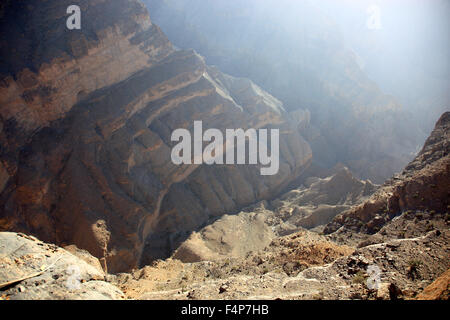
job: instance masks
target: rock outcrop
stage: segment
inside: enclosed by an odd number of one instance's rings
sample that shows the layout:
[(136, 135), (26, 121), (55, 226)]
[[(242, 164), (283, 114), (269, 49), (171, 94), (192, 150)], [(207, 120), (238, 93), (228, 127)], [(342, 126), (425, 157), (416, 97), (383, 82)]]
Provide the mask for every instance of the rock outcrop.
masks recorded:
[(81, 30), (70, 30), (66, 28), (67, 9), (72, 3), (68, 1), (50, 1), (44, 4), (36, 0), (29, 0), (25, 2), (4, 1), (0, 28), (1, 56), (0, 114), (4, 133), (11, 147), (20, 148), (30, 134), (65, 116), (75, 104), (90, 93), (123, 80), (145, 67), (149, 67), (175, 50), (157, 26), (151, 23), (147, 10), (139, 1), (117, 1), (85, 0), (77, 2), (81, 9), (82, 25)]
[(63, 249), (54, 245), (45, 243), (31, 236), (9, 232), (0, 232), (0, 299), (9, 300), (115, 300), (125, 298), (122, 291), (106, 281), (106, 275), (99, 266), (99, 261), (87, 253), (73, 247), (69, 248), (79, 253), (74, 255)]
[[(398, 146), (399, 140), (392, 141), (395, 103), (382, 94), (356, 69), (332, 36), (325, 43), (334, 43), (335, 59), (344, 59), (345, 79), (337, 76), (322, 84), (331, 95), (317, 103), (316, 113), (303, 110), (285, 110), (281, 102), (248, 79), (232, 77), (209, 65), (195, 50), (176, 50), (151, 19), (140, 0), (81, 0), (82, 30), (69, 31), (66, 27), (68, 1), (4, 1), (0, 3), (0, 51), (3, 59), (0, 63), (0, 258), (0, 299), (427, 299), (448, 299), (449, 241), (449, 138), (450, 112), (443, 114), (421, 152), (403, 171), (379, 187), (368, 180), (357, 180), (345, 166), (338, 165), (332, 169), (312, 165), (312, 151), (303, 134), (320, 150), (336, 139), (348, 138), (346, 148), (335, 148), (352, 168), (366, 169), (368, 163), (375, 163), (375, 172), (392, 158), (392, 154), (379, 158), (377, 153)], [(171, 161), (172, 133), (180, 127), (192, 132), (195, 120), (202, 120), (203, 129), (279, 129), (279, 171), (276, 175), (261, 176), (261, 165), (188, 164), (176, 165)], [(332, 101), (345, 110), (327, 115), (322, 128), (310, 123), (313, 117), (324, 120), (323, 104)], [(380, 125), (365, 132), (367, 122), (381, 120)], [(373, 142), (382, 145), (365, 158), (366, 151), (373, 151)], [(316, 34), (319, 44), (327, 38), (326, 34)], [(349, 87), (363, 90), (346, 91)], [(374, 139), (385, 129), (379, 140)]]
[(450, 268), (440, 276), (431, 284), (424, 289), (417, 297), (418, 300), (448, 300), (450, 296)]
[(361, 181), (353, 177), (349, 170), (345, 167), (338, 167), (333, 175), (325, 178), (311, 177), (307, 179), (302, 186), (295, 188), (270, 202), (264, 201), (245, 208), (238, 215), (225, 215), (198, 231), (191, 234), (189, 238), (180, 245), (172, 257), (184, 262), (213, 261), (228, 258), (242, 258), (251, 252), (262, 250), (273, 241), (281, 236), (297, 232), (304, 229), (312, 229), (318, 232), (338, 214), (365, 200), (375, 191), (377, 186), (368, 181)]
[(337, 231), (344, 233), (349, 230), (372, 234), (377, 232), (389, 221), (405, 212), (413, 213), (417, 211), (423, 216), (423, 211), (432, 216), (437, 213), (444, 214), (448, 212), (450, 195), (449, 187), (450, 183), (450, 112), (446, 112), (438, 120), (434, 129), (422, 149), (411, 163), (406, 166), (402, 173), (389, 180), (369, 199), (363, 203), (348, 210), (335, 217), (327, 226), (324, 231), (330, 233)]
[[(14, 65), (10, 56), (6, 61), (7, 75), (3, 78), (0, 96), (0, 188), (0, 230), (14, 230), (33, 234), (45, 241), (65, 245), (75, 244), (100, 259), (109, 272), (125, 271), (158, 258), (168, 257), (191, 232), (203, 226), (207, 221), (224, 213), (231, 213), (260, 200), (272, 198), (298, 177), (311, 161), (311, 149), (297, 130), (298, 122), (288, 116), (280, 102), (247, 79), (234, 78), (206, 65), (203, 58), (193, 51), (176, 51), (158, 27), (151, 23), (147, 11), (137, 0), (121, 1), (80, 1), (83, 29), (76, 31), (65, 30), (65, 12), (69, 1), (49, 1), (40, 6), (29, 0), (31, 18), (25, 23), (23, 36), (30, 44), (19, 47), (24, 56)], [(192, 129), (195, 120), (202, 120), (204, 129), (273, 128), (280, 129), (280, 171), (274, 176), (260, 176), (260, 166), (200, 165), (174, 165), (171, 160), (171, 133), (178, 128)], [(10, 1), (1, 9), (5, 18), (11, 11), (19, 22), (25, 19), (19, 3)], [(35, 41), (43, 41), (41, 50), (34, 50)], [(3, 34), (3, 41), (9, 41), (11, 36)]]

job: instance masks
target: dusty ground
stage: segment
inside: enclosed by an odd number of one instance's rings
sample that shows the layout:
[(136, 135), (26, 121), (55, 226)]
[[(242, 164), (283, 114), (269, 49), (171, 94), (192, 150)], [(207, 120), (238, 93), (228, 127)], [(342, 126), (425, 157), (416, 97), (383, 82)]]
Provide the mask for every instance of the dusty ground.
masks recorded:
[[(251, 251), (242, 256), (219, 258), (212, 261), (184, 262), (174, 258), (156, 261), (151, 265), (131, 272), (113, 275), (104, 273), (98, 260), (88, 253), (73, 246), (63, 249), (28, 236), (14, 233), (0, 233), (0, 283), (20, 280), (0, 289), (1, 299), (232, 299), (449, 299), (450, 232), (448, 215), (429, 212), (412, 212), (408, 211), (392, 220), (373, 235), (351, 234), (324, 235), (304, 229), (282, 237), (275, 237), (263, 249)], [(80, 274), (78, 288), (68, 288), (67, 284), (73, 276), (73, 265), (79, 266)], [(342, 243), (346, 239), (356, 239), (352, 245)]]
[[(174, 259), (159, 262), (128, 274), (120, 274), (111, 278), (112, 283), (116, 284), (128, 298), (135, 299), (376, 299), (413, 299), (450, 267), (450, 230), (447, 222), (443, 221), (441, 216), (434, 216), (435, 220), (423, 220), (415, 230), (407, 213), (397, 219), (378, 234), (371, 237), (380, 240), (373, 244), (361, 243), (360, 248), (337, 244), (327, 237), (305, 230), (273, 240), (265, 249), (247, 254), (246, 257), (187, 263)], [(400, 226), (407, 226), (408, 232), (403, 238), (386, 236), (386, 230), (399, 229)], [(430, 229), (418, 236), (424, 227)], [(443, 297), (448, 299), (448, 293), (443, 292)], [(434, 228), (426, 227), (433, 224)]]

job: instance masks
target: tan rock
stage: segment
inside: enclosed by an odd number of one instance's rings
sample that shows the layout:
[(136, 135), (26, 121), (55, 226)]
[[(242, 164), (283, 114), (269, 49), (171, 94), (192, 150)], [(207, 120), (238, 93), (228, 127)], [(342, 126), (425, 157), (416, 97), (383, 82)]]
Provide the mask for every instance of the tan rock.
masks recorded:
[(83, 260), (61, 248), (21, 234), (6, 232), (0, 232), (0, 286), (9, 283), (2, 288), (2, 297), (9, 300), (74, 300), (84, 299), (88, 300), (121, 299), (125, 297), (121, 290), (109, 283), (104, 281), (105, 275), (98, 266), (89, 264), (96, 259), (85, 252), (77, 251), (77, 255), (83, 255)]
[(401, 290), (399, 290), (395, 284), (391, 283), (380, 283), (378, 290), (377, 288), (376, 298), (380, 300), (396, 300), (399, 296), (401, 294)]
[(418, 300), (449, 300), (450, 294), (450, 269), (449, 269), (441, 275), (421, 292), (416, 298)]
[(81, 249), (78, 248), (74, 245), (68, 245), (70, 246), (65, 246), (64, 249), (80, 259), (84, 261), (94, 267), (100, 272), (104, 272), (104, 271), (101, 264), (100, 263), (99, 259), (96, 258), (91, 255), (88, 251)]
[(365, 202), (346, 211), (335, 217), (325, 228), (326, 233), (334, 232), (343, 226), (367, 233), (376, 233), (388, 221), (400, 213), (410, 210), (427, 210), (435, 212), (447, 212), (449, 207), (448, 186), (450, 182), (450, 142), (450, 112), (446, 112), (438, 120), (434, 129), (416, 158), (407, 165), (401, 174), (391, 178)]
[[(38, 235), (45, 241), (75, 245), (105, 262), (104, 269), (113, 272), (127, 271), (160, 258), (167, 258), (189, 235), (210, 220), (272, 196), (294, 181), (310, 163), (313, 152), (283, 108), (282, 103), (247, 79), (234, 78), (206, 65), (204, 59), (192, 50), (176, 51), (158, 27), (150, 22), (147, 11), (139, 1), (81, 1), (85, 15), (96, 14), (94, 29), (98, 39), (92, 39), (90, 33), (70, 36), (64, 52), (48, 51), (52, 59), (39, 65), (34, 71), (24, 71), (21, 83), (8, 76), (0, 88), (0, 116), (8, 126), (7, 146), (9, 151), (21, 159), (21, 165), (31, 170), (18, 170), (14, 177), (15, 184), (2, 199), (0, 205), (0, 228), (8, 230), (22, 230)], [(277, 175), (260, 177), (259, 165), (246, 166), (208, 165), (174, 165), (171, 160), (171, 133), (178, 128), (192, 129), (194, 120), (202, 120), (204, 127), (221, 129), (276, 128), (280, 129), (280, 169)], [(13, 156), (5, 158), (13, 169), (17, 164)], [(49, 15), (48, 20), (53, 21), (56, 17)], [(57, 7), (65, 4), (57, 1)]]

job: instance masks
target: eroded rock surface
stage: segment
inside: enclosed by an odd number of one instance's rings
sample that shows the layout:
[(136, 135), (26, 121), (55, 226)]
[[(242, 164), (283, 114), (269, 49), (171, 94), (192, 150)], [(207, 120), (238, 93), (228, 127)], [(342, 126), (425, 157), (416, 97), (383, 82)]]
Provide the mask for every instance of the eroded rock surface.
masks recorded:
[(296, 232), (305, 228), (314, 230), (318, 232), (338, 214), (365, 200), (375, 191), (377, 186), (368, 181), (361, 181), (353, 177), (349, 170), (345, 167), (337, 167), (334, 174), (326, 178), (310, 177), (300, 186), (271, 201), (263, 201), (251, 206), (247, 207), (237, 215), (225, 215), (209, 224), (197, 232), (192, 233), (188, 239), (181, 244), (172, 257), (185, 262), (193, 262), (207, 260), (215, 260), (227, 257), (243, 257), (250, 252), (263, 249), (273, 240), (281, 236)]
[(16, 300), (76, 300), (80, 299), (93, 300), (123, 299), (125, 295), (117, 287), (105, 281), (106, 274), (98, 267), (99, 261), (85, 252), (83, 260), (65, 250), (52, 244), (45, 243), (33, 237), (22, 234), (7, 232), (0, 232), (0, 286), (0, 293), (1, 299)]
[[(397, 118), (392, 116), (381, 126), (361, 135), (367, 124), (398, 108), (389, 97), (382, 95), (353, 68), (343, 88), (327, 85), (343, 102), (359, 95), (361, 104), (351, 105), (339, 117), (327, 116), (331, 130), (324, 133), (309, 124), (311, 116), (305, 109), (286, 112), (281, 102), (247, 79), (231, 77), (210, 66), (194, 50), (175, 50), (159, 28), (150, 21), (147, 11), (139, 1), (79, 1), (86, 24), (82, 30), (68, 33), (64, 26), (68, 1), (28, 1), (3, 1), (0, 5), (1, 27), (12, 24), (11, 33), (2, 33), (0, 39), (4, 61), (0, 62), (0, 230), (14, 230), (36, 235), (42, 240), (19, 233), (0, 232), (0, 267), (1, 297), (7, 299), (274, 299), (410, 299), (432, 297), (448, 300), (446, 272), (449, 268), (449, 112), (443, 115), (421, 152), (403, 171), (379, 188), (370, 182), (356, 179), (346, 167), (338, 167), (330, 174), (301, 179), (312, 160), (312, 152), (302, 133), (317, 147), (348, 136), (348, 130), (338, 130), (349, 114), (357, 117), (351, 139), (345, 140), (350, 151), (348, 162), (360, 172), (376, 159), (376, 170), (367, 174), (379, 177), (379, 172), (392, 158), (364, 158), (371, 143), (382, 144), (380, 151), (399, 146), (399, 141), (389, 140)], [(179, 128), (192, 129), (195, 120), (203, 120), (203, 129), (263, 128), (280, 130), (280, 170), (275, 176), (260, 176), (260, 165), (242, 166), (174, 165), (170, 159), (172, 131)], [(363, 95), (344, 90), (352, 81), (373, 88)], [(358, 111), (375, 104), (376, 113)], [(17, 51), (3, 52), (10, 41)], [(379, 277), (375, 283), (370, 282), (374, 269)], [(334, 58), (348, 57), (342, 52)], [(291, 188), (301, 180), (303, 185)]]
[(450, 273), (449, 269), (436, 279), (434, 282), (424, 289), (424, 291), (417, 296), (417, 300), (441, 300), (448, 299), (450, 295)]
[[(159, 258), (168, 257), (191, 232), (200, 228), (210, 219), (226, 213), (236, 212), (243, 207), (277, 194), (298, 177), (311, 161), (311, 149), (299, 133), (296, 120), (289, 117), (278, 100), (248, 80), (230, 77), (205, 64), (204, 59), (193, 51), (175, 51), (159, 28), (151, 23), (147, 12), (139, 1), (116, 1), (81, 2), (84, 21), (91, 21), (79, 32), (71, 33), (62, 27), (49, 34), (43, 43), (58, 48), (62, 40), (68, 48), (44, 53), (13, 67), (3, 81), (0, 104), (1, 129), (0, 172), (0, 229), (37, 234), (42, 240), (64, 245), (74, 244), (101, 259), (109, 272), (126, 271)], [(216, 165), (174, 165), (171, 160), (171, 134), (175, 129), (185, 128), (191, 131), (195, 120), (203, 120), (203, 130), (210, 128), (224, 129), (275, 128), (280, 129), (280, 169), (275, 176), (260, 176), (260, 165), (242, 166)], [(64, 21), (67, 1), (50, 1), (44, 7), (50, 11), (42, 21), (38, 12), (29, 11), (33, 18), (25, 27), (24, 37), (33, 43), (34, 30), (49, 32), (50, 26)], [(9, 1), (4, 8), (5, 16), (19, 4)], [(44, 99), (38, 87), (49, 87)], [(29, 53), (31, 47), (25, 46), (19, 49)], [(33, 92), (25, 96), (26, 89)]]
[[(420, 237), (407, 239), (393, 239), (386, 242), (357, 249), (347, 246), (341, 246), (331, 242), (327, 238), (308, 231), (304, 231), (277, 239), (263, 250), (253, 252), (242, 258), (225, 258), (221, 260), (186, 263), (171, 259), (154, 264), (131, 274), (120, 274), (114, 281), (130, 298), (141, 299), (333, 299), (413, 299), (449, 267), (449, 235), (448, 228), (441, 233), (432, 231)], [(444, 295), (443, 299), (448, 299), (448, 294)]]
[[(237, 230), (243, 227), (244, 217), (266, 221), (271, 214), (268, 203), (264, 202), (237, 216), (227, 217), (212, 224), (180, 247), (173, 257), (188, 260), (184, 263), (176, 259), (161, 261), (131, 274), (122, 274), (113, 280), (130, 297), (140, 299), (342, 299), (379, 299), (384, 300), (407, 299), (449, 299), (448, 288), (448, 269), (450, 265), (450, 223), (448, 209), (436, 210), (447, 199), (438, 191), (434, 203), (430, 197), (422, 206), (407, 210), (389, 219), (377, 218), (376, 207), (372, 212), (368, 206), (365, 211), (371, 219), (372, 233), (366, 232), (362, 224), (360, 229), (353, 228), (354, 224), (345, 224), (329, 235), (321, 235), (304, 229), (282, 237), (274, 233), (266, 233), (269, 244), (257, 250), (251, 241), (250, 250), (244, 254), (243, 246), (238, 241), (232, 242), (226, 237), (218, 237), (235, 217)], [(444, 178), (448, 171), (439, 164), (448, 158), (447, 122), (448, 114), (444, 114), (421, 152), (412, 164), (406, 168), (400, 179), (394, 177), (393, 181), (415, 183), (413, 178), (424, 177), (424, 169), (427, 173), (438, 171)], [(288, 200), (307, 199), (313, 204), (315, 199), (340, 201), (351, 198), (357, 194), (364, 204), (356, 204), (342, 215), (357, 212), (369, 201), (392, 186), (391, 180), (367, 200), (362, 200), (368, 195), (361, 186), (361, 180), (352, 185), (360, 188), (343, 188), (348, 191), (344, 196), (332, 188), (323, 187), (334, 179), (310, 178), (309, 188), (289, 192), (279, 200), (273, 200), (284, 210), (289, 209)], [(436, 179), (440, 184), (430, 188), (448, 191), (448, 184)], [(275, 226), (282, 230), (284, 221), (271, 215)], [(335, 199), (316, 191), (331, 189)], [(217, 254), (203, 256), (205, 248)], [(348, 176), (345, 169), (334, 176)], [(373, 191), (373, 185), (366, 182), (364, 186)], [(340, 215), (327, 228), (333, 225)], [(224, 251), (228, 256), (219, 254)], [(238, 243), (233, 247), (229, 243)], [(230, 238), (235, 234), (231, 231)]]
[(282, 101), (288, 111), (296, 112), (300, 109), (308, 109), (309, 116), (301, 127), (304, 136), (310, 144), (314, 153), (313, 163), (328, 168), (341, 161), (360, 179), (370, 179), (376, 183), (381, 184), (394, 173), (400, 171), (412, 158), (418, 144), (422, 144), (426, 137), (415, 125), (408, 113), (409, 105), (401, 105), (396, 98), (383, 92), (360, 65), (361, 59), (344, 40), (338, 24), (318, 5), (308, 1), (296, 1), (266, 0), (263, 4), (258, 0), (237, 1), (219, 0), (206, 3), (202, 0), (145, 0), (152, 18), (166, 33), (171, 41), (179, 48), (193, 48), (207, 59), (208, 63), (216, 65), (223, 71), (232, 75), (249, 78)]
[(396, 175), (385, 183), (372, 197), (363, 203), (348, 210), (337, 216), (325, 228), (325, 233), (331, 233), (337, 231), (344, 232), (348, 229), (359, 231), (366, 234), (372, 234), (380, 230), (386, 222), (406, 211), (419, 212), (427, 211), (432, 215), (436, 213), (445, 214), (449, 209), (450, 192), (449, 188), (450, 182), (450, 112), (446, 112), (441, 116), (427, 141), (417, 156), (403, 171), (400, 175)]

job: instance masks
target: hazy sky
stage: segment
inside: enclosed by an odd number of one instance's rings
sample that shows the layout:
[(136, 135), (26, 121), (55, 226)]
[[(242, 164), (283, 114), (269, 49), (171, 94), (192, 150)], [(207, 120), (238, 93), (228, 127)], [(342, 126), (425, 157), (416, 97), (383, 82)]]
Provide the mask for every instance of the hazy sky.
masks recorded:
[[(450, 1), (445, 0), (321, 0), (314, 1), (315, 5), (337, 22), (347, 45), (361, 57), (361, 66), (370, 77), (387, 93), (395, 95), (405, 107), (412, 111), (419, 117), (425, 116), (428, 130), (432, 126), (442, 112), (450, 109)], [(376, 19), (379, 28), (369, 28)]]
[[(165, 0), (165, 3), (178, 9), (189, 23), (200, 24), (199, 31), (208, 38), (217, 40), (214, 45), (239, 44), (257, 48), (259, 53), (264, 51), (270, 45), (277, 49), (277, 41), (282, 55), (295, 49), (295, 42), (306, 44), (305, 33), (314, 36), (317, 31), (319, 39), (325, 32), (329, 46), (342, 40), (346, 47), (356, 54), (358, 63), (370, 79), (375, 81), (384, 93), (392, 95), (400, 102), (404, 109), (413, 113), (422, 129), (424, 137), (428, 135), (439, 115), (450, 108), (450, 0), (212, 0)], [(308, 52), (297, 45), (299, 59), (304, 59)], [(317, 15), (311, 6), (322, 12), (325, 16)], [(171, 19), (167, 24), (174, 23)]]

